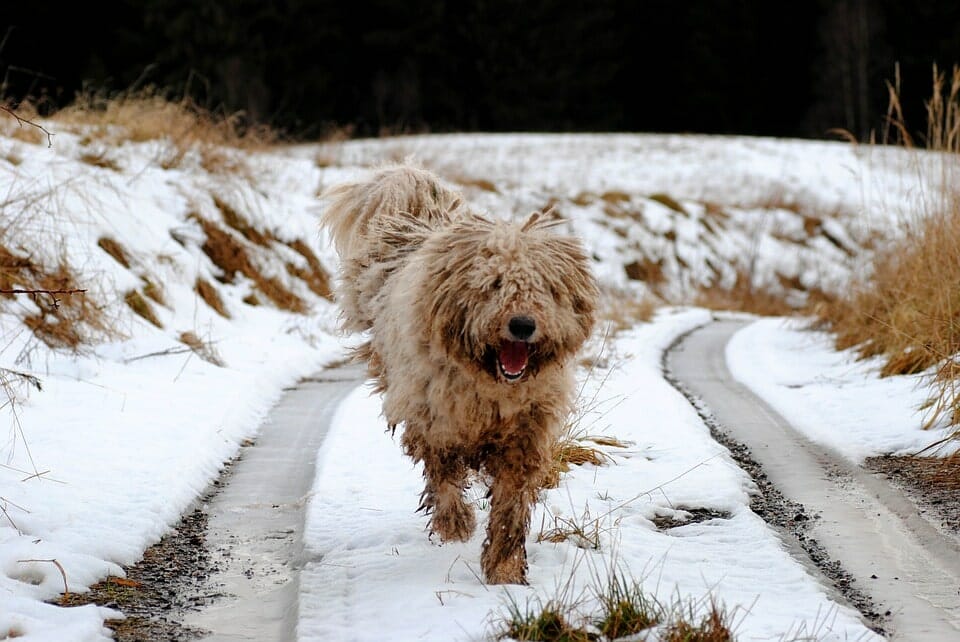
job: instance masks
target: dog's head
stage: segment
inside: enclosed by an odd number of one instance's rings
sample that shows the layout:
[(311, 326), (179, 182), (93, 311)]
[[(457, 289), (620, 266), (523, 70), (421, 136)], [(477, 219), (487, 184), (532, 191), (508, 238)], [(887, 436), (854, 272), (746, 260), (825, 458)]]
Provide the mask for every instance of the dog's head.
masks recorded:
[(488, 220), (467, 214), (424, 243), (423, 320), (431, 348), (467, 368), (478, 370), (500, 383), (517, 383), (534, 376), (543, 368), (568, 361), (589, 336), (594, 324), (598, 292), (585, 252), (577, 239), (552, 232), (555, 222), (535, 214), (524, 224)]

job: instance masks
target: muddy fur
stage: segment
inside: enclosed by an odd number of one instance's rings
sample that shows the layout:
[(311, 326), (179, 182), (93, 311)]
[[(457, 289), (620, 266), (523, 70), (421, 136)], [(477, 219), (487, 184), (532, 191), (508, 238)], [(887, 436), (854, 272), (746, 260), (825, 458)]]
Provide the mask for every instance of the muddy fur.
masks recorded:
[(532, 505), (551, 462), (553, 446), (573, 405), (575, 356), (593, 329), (598, 290), (580, 241), (552, 230), (556, 222), (537, 212), (524, 221), (510, 222), (480, 216), (434, 174), (405, 163), (378, 169), (368, 180), (336, 186), (326, 192), (323, 222), (341, 258), (338, 297), (344, 330), (367, 333), (369, 340), (358, 352), (383, 397), (383, 412), (390, 427), (402, 426), (401, 442), (404, 452), (422, 465), (425, 481), (420, 507), (430, 516), (429, 530), (443, 541), (467, 541), (476, 527), (474, 508), (463, 496), (472, 471), (480, 472), (490, 485), (490, 511), (480, 564), (488, 583), (526, 583), (526, 542)]

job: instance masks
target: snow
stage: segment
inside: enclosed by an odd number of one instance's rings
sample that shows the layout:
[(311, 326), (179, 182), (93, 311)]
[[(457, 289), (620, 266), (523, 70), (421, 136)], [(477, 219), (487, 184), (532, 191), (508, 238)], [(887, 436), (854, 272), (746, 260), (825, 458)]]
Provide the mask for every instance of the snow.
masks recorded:
[[(0, 639), (77, 642), (110, 639), (104, 620), (121, 616), (112, 608), (55, 606), (65, 584), (76, 593), (133, 563), (175, 525), (262, 422), (285, 388), (342, 356), (351, 338), (338, 335), (336, 307), (293, 278), (285, 265), (304, 263), (288, 242), (302, 239), (332, 272), (337, 258), (317, 230), (318, 190), (385, 160), (412, 155), (463, 186), (471, 200), (496, 215), (520, 216), (552, 199), (595, 254), (597, 274), (609, 292), (645, 293), (646, 286), (624, 276), (624, 264), (665, 255), (663, 296), (676, 301), (706, 279), (712, 264), (728, 282), (748, 254), (761, 281), (783, 276), (838, 285), (861, 267), (846, 251), (818, 234), (803, 240), (805, 217), (816, 216), (847, 249), (895, 235), (895, 220), (916, 205), (920, 189), (911, 171), (923, 157), (892, 150), (866, 150), (839, 143), (697, 136), (583, 135), (430, 136), (285, 147), (237, 154), (248, 169), (237, 174), (211, 171), (189, 153), (175, 168), (161, 169), (162, 141), (100, 145), (57, 123), (46, 124), (57, 132), (52, 148), (0, 135), (0, 191), (5, 194), (1, 246), (49, 265), (65, 257), (116, 332), (74, 350), (48, 348), (22, 322), (47, 303), (4, 298), (0, 310), (0, 370), (9, 401), (1, 411), (7, 429), (0, 452)], [(590, 590), (610, 572), (626, 573), (659, 600), (701, 610), (713, 599), (731, 613), (738, 639), (868, 640), (878, 638), (789, 556), (774, 531), (747, 508), (753, 485), (660, 372), (661, 353), (678, 335), (710, 319), (707, 310), (677, 305), (662, 307), (655, 319), (588, 346), (599, 366), (583, 370), (582, 421), (591, 433), (617, 438), (627, 447), (606, 447), (608, 465), (575, 467), (537, 506), (530, 537), (530, 586), (488, 587), (478, 580), (484, 514), (481, 488), (474, 488), (481, 522), (469, 543), (440, 545), (430, 542), (416, 508), (422, 479), (384, 427), (377, 397), (361, 386), (342, 403), (321, 451), (307, 516), (308, 563), (301, 576), (300, 640), (476, 640), (492, 635), (510, 599), (521, 605), (563, 596), (581, 598), (576, 611), (585, 618), (597, 614)], [(921, 430), (913, 410), (925, 394), (911, 377), (878, 380), (871, 366), (831, 350), (826, 337), (799, 331), (797, 324), (765, 319), (739, 333), (728, 351), (734, 373), (811, 435), (855, 458), (885, 452), (909, 452), (940, 434)], [(257, 287), (243, 275), (229, 283), (203, 250), (205, 235), (197, 217), (222, 222), (224, 203), (277, 240), (254, 260), (308, 303), (307, 315), (244, 302)], [(164, 303), (152, 305), (163, 327), (151, 325), (123, 304), (123, 292), (144, 286), (144, 278), (162, 287)], [(535, 540), (565, 519), (588, 527), (598, 547)], [(195, 288), (198, 277), (216, 285), (230, 318), (224, 318), (200, 300)], [(718, 517), (669, 529), (657, 526), (653, 519), (682, 518), (704, 508)], [(96, 247), (104, 235), (119, 241), (131, 259), (126, 268)], [(108, 155), (118, 169), (93, 166), (79, 159), (93, 145)], [(189, 330), (206, 343), (206, 355), (186, 349), (179, 337)], [(470, 179), (489, 179), (497, 191), (470, 187)], [(657, 193), (675, 198), (683, 212), (664, 206)], [(20, 375), (36, 376), (40, 390)]]
[[(727, 362), (734, 377), (764, 399), (814, 442), (829, 447), (855, 463), (861, 463), (865, 458), (887, 454), (902, 455), (920, 452), (947, 438), (954, 431), (943, 424), (925, 431), (904, 430), (905, 426), (924, 425), (926, 417), (920, 409), (930, 394), (930, 373), (881, 378), (882, 357), (857, 361), (854, 350), (835, 351), (829, 333), (811, 330), (804, 321), (795, 319), (763, 319), (751, 324), (734, 335), (727, 347)], [(947, 444), (939, 453), (946, 454), (956, 449)]]

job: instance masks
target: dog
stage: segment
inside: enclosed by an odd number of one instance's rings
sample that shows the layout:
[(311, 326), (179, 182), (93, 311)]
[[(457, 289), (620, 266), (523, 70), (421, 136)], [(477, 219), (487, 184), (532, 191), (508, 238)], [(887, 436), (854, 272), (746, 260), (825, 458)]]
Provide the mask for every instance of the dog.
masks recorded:
[(473, 474), (482, 475), (489, 485), (489, 516), (480, 564), (487, 584), (526, 583), (526, 543), (532, 507), (553, 460), (553, 449), (574, 403), (576, 354), (593, 332), (599, 292), (581, 241), (553, 230), (559, 221), (537, 211), (521, 223), (490, 218), (473, 210), (459, 193), (430, 171), (405, 162), (380, 167), (368, 180), (338, 184), (320, 195), (327, 203), (320, 218), (340, 258), (337, 293), (343, 331), (366, 333), (369, 340), (356, 350), (382, 398), (383, 414), (391, 431), (402, 425), (401, 445), (405, 454), (423, 465), (424, 487), (419, 508), (429, 516), (429, 531), (443, 542), (468, 541), (477, 526), (474, 508), (463, 496)]

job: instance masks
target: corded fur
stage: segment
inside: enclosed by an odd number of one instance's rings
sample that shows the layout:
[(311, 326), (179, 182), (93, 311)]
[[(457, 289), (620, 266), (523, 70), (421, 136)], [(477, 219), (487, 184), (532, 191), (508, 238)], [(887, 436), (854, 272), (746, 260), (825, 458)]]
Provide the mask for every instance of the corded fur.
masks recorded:
[[(489, 583), (525, 583), (526, 541), (532, 505), (551, 463), (552, 448), (572, 407), (574, 387), (573, 359), (592, 331), (598, 292), (580, 241), (552, 230), (557, 222), (537, 212), (521, 223), (486, 218), (469, 209), (461, 196), (428, 171), (403, 163), (378, 169), (368, 180), (336, 185), (322, 196), (328, 202), (322, 220), (340, 256), (338, 297), (344, 330), (368, 333), (369, 341), (357, 351), (383, 396), (383, 412), (390, 427), (402, 426), (401, 442), (405, 453), (423, 464), (425, 481), (421, 507), (430, 515), (430, 530), (444, 541), (469, 539), (475, 528), (474, 508), (462, 496), (471, 471), (481, 471), (490, 481), (490, 512), (480, 564)], [(503, 364), (509, 349), (521, 351), (522, 374), (507, 371)], [(513, 327), (519, 320), (531, 324), (532, 333), (519, 342)]]

